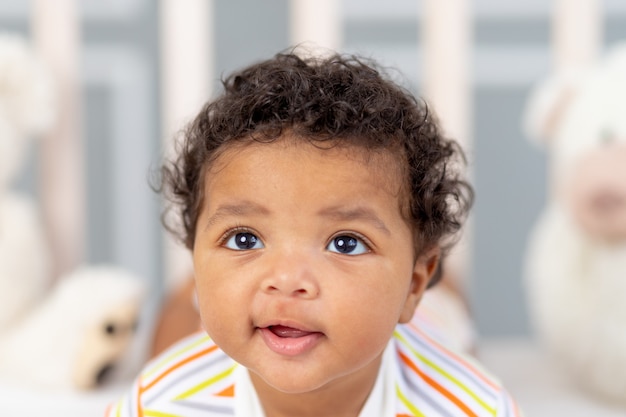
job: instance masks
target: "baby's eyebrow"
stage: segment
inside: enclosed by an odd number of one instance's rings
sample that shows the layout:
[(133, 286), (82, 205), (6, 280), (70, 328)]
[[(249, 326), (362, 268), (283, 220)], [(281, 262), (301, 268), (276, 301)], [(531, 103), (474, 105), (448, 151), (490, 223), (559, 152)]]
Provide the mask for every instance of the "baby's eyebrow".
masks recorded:
[(328, 217), (333, 219), (342, 221), (361, 220), (371, 223), (377, 228), (389, 235), (391, 234), (383, 221), (378, 217), (374, 211), (366, 207), (347, 208), (339, 206), (334, 206), (319, 211), (318, 214), (324, 217)]
[(223, 204), (218, 206), (214, 213), (207, 219), (207, 227), (211, 226), (218, 222), (221, 219), (225, 217), (244, 216), (252, 214), (267, 215), (271, 212), (265, 207), (250, 201), (235, 202), (237, 203)]

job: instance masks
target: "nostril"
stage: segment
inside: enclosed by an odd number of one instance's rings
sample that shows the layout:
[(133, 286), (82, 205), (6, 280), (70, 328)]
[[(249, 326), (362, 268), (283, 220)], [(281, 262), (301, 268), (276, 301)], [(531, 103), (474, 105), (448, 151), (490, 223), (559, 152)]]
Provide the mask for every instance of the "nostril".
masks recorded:
[(319, 291), (316, 280), (311, 274), (307, 272), (296, 271), (293, 273), (275, 273), (263, 280), (259, 285), (259, 291), (269, 295), (279, 295), (287, 297), (310, 297), (316, 295)]

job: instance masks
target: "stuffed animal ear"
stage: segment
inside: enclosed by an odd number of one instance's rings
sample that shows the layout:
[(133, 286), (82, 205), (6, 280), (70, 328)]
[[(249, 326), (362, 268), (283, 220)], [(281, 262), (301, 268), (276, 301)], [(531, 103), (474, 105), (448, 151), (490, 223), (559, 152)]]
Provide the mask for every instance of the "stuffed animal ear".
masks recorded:
[(0, 33), (0, 95), (2, 99), (1, 113), (21, 135), (26, 136), (32, 135), (37, 136), (51, 128), (57, 117), (57, 108), (55, 87), (53, 77), (50, 70), (23, 37), (8, 33)]
[(564, 115), (578, 92), (578, 89), (583, 77), (581, 73), (572, 71), (572, 72), (556, 74), (548, 78), (532, 89), (526, 104), (523, 117), (523, 129), (527, 137), (533, 141), (540, 144), (549, 142), (553, 138), (558, 127), (561, 122)]

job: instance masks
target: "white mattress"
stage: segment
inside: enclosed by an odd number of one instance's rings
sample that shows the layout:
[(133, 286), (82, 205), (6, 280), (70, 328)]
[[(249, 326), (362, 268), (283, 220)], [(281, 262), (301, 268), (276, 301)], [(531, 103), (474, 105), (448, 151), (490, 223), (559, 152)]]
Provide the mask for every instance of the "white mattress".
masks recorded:
[(483, 341), (478, 349), (481, 362), (494, 374), (499, 378), (516, 399), (527, 417), (626, 417), (626, 398), (624, 406), (618, 406), (606, 403), (581, 390), (570, 380), (564, 372), (552, 363), (546, 354), (531, 341), (526, 339), (496, 339)]
[(89, 392), (80, 393), (76, 392), (48, 391), (33, 389), (28, 389), (5, 380), (0, 380), (0, 416), (7, 417), (103, 417), (108, 404), (120, 397), (130, 383), (118, 386), (112, 386)]

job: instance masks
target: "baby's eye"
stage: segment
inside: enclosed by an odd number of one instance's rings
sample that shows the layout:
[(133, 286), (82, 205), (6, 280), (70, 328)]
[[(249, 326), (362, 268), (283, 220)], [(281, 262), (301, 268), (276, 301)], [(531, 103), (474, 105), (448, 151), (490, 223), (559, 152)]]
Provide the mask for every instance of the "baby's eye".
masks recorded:
[(244, 250), (261, 249), (265, 247), (262, 242), (255, 234), (248, 232), (240, 232), (234, 234), (227, 239), (224, 245), (227, 248), (234, 250)]
[(329, 251), (342, 254), (357, 255), (369, 252), (369, 249), (363, 241), (356, 237), (348, 235), (341, 235), (333, 238), (327, 247)]

